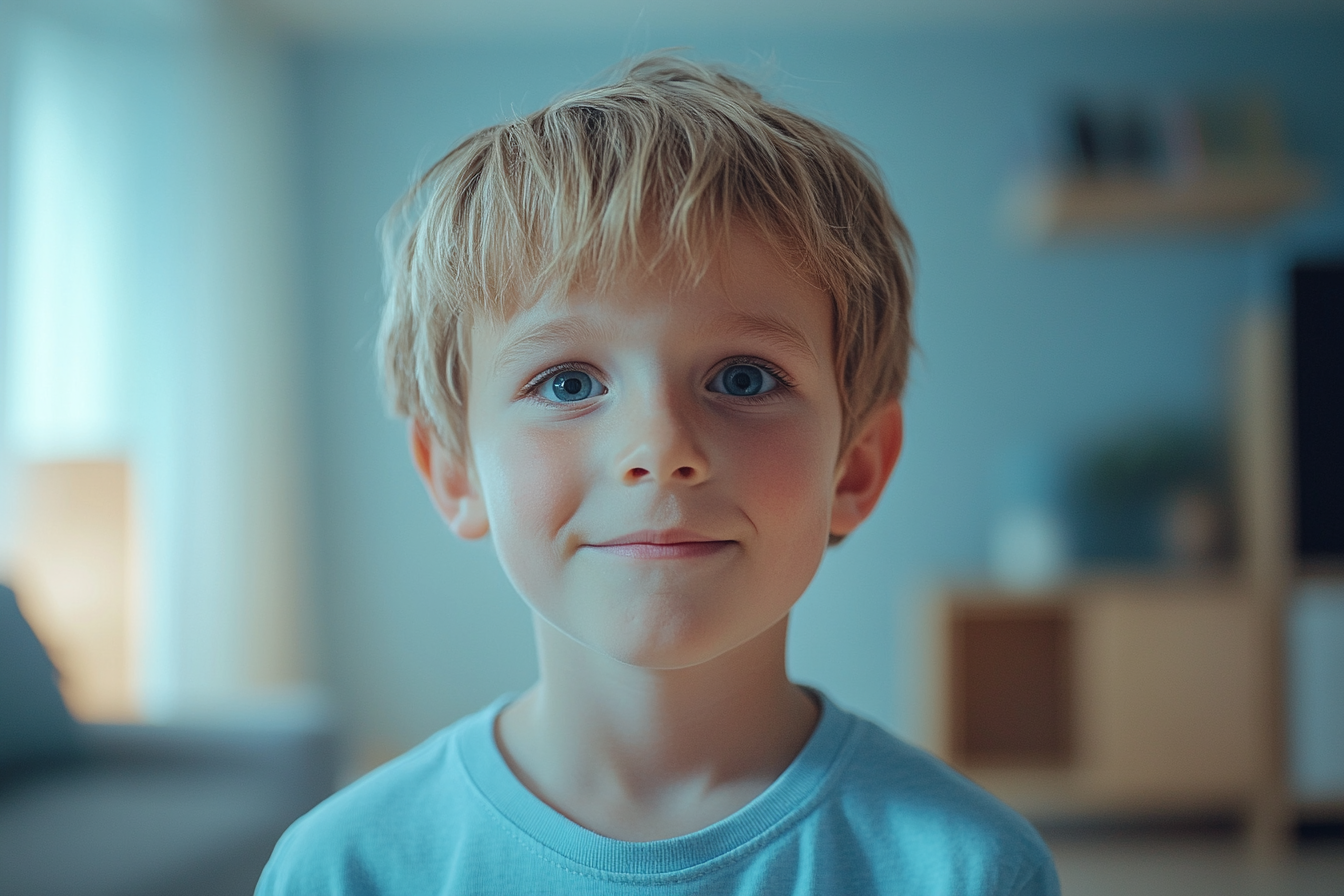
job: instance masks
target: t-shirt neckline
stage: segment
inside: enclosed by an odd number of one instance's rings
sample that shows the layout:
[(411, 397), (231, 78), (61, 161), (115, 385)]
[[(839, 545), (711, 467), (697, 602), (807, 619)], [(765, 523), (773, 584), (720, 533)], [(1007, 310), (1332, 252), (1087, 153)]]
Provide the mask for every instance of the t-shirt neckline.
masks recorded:
[(543, 852), (551, 854), (604, 877), (636, 879), (695, 871), (699, 874), (763, 847), (805, 817), (824, 796), (831, 782), (837, 779), (852, 748), (855, 717), (839, 709), (820, 692), (812, 691), (821, 707), (816, 727), (798, 755), (767, 789), (737, 812), (701, 830), (675, 838), (643, 842), (622, 841), (597, 834), (568, 819), (540, 800), (517, 779), (500, 752), (494, 736), (496, 717), (517, 695), (507, 694), (464, 722), (455, 740), (459, 758), (476, 789), (505, 826)]

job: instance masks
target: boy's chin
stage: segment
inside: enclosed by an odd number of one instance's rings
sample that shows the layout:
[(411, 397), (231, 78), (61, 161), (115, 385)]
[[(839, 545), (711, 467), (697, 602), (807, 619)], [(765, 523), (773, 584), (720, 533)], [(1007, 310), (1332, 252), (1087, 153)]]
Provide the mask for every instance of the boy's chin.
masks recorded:
[(551, 623), (548, 627), (554, 628), (574, 646), (600, 663), (613, 661), (620, 666), (651, 671), (674, 671), (691, 669), (725, 659), (766, 636), (772, 625), (763, 630), (729, 631), (710, 625), (695, 626), (677, 625), (583, 627), (586, 631), (570, 631)]
[(655, 672), (673, 672), (687, 670), (706, 665), (731, 652), (731, 647), (716, 649), (698, 645), (669, 645), (661, 644), (656, 646), (643, 646), (637, 649), (600, 651), (606, 656), (627, 667)]

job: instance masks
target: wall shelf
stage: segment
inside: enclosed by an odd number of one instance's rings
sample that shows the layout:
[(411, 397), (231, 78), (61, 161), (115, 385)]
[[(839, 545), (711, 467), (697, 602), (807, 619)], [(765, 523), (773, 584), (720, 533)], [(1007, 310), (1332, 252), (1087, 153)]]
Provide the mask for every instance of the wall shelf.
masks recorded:
[(1322, 180), (1313, 168), (1296, 162), (1267, 165), (1215, 168), (1192, 178), (1181, 179), (1122, 173), (1100, 175), (1046, 174), (1024, 177), (1010, 186), (1005, 209), (1010, 227), (1030, 240), (1042, 241), (1079, 236), (1139, 233), (1250, 229), (1315, 200), (1322, 191)]

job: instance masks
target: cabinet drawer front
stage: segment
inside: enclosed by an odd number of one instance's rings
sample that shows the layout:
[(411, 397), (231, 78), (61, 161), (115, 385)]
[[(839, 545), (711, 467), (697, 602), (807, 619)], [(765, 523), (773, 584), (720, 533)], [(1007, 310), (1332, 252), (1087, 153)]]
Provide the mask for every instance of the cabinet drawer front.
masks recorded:
[(1257, 690), (1263, 658), (1256, 634), (1254, 607), (1248, 599), (1226, 595), (1100, 595), (1076, 605), (1078, 749), (1080, 784), (1088, 792), (1107, 801), (1143, 805), (1169, 801), (1224, 802), (1247, 797), (1256, 773), (1264, 701)]

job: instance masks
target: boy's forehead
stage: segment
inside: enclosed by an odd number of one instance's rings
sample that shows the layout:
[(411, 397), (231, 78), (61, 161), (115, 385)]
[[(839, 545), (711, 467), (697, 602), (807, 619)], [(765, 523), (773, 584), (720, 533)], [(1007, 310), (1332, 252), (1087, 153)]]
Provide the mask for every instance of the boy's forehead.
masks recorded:
[(675, 334), (683, 342), (744, 338), (823, 365), (831, 349), (831, 302), (824, 292), (780, 262), (778, 255), (761, 241), (738, 241), (729, 251), (721, 252), (700, 271), (672, 265), (653, 270), (628, 269), (602, 283), (577, 283), (539, 288), (530, 296), (518, 298), (472, 325), (474, 347), (492, 353), (491, 366), (500, 367), (534, 351), (562, 344), (598, 344), (620, 338), (635, 321), (685, 312)]
[[(554, 303), (538, 303), (509, 320), (491, 325), (485, 335), (497, 355), (494, 362), (497, 367), (530, 350), (564, 344), (589, 344), (609, 341), (619, 336), (620, 330), (629, 325), (625, 318), (615, 319), (590, 297), (565, 296)], [(774, 346), (781, 351), (820, 362), (825, 343), (822, 334), (808, 332), (807, 321), (795, 321), (786, 315), (762, 313), (726, 304), (718, 313), (700, 319), (693, 325), (677, 331), (680, 339), (697, 341), (718, 338), (741, 337)]]
[(750, 297), (763, 282), (778, 290), (811, 292), (829, 309), (832, 303), (822, 287), (804, 269), (795, 253), (788, 250), (777, 240), (766, 239), (752, 224), (738, 222), (713, 235), (712, 249), (698, 253), (663, 236), (649, 236), (649, 228), (640, 228), (646, 235), (645, 245), (660, 245), (653, 262), (637, 259), (598, 271), (596, 263), (583, 265), (583, 271), (567, 275), (561, 271), (534, 279), (528, 288), (511, 291), (483, 310), (478, 320), (497, 330), (539, 312), (548, 315), (571, 314), (605, 303), (625, 305), (624, 299), (658, 297), (669, 304), (685, 299), (690, 292), (717, 291), (726, 305), (751, 304)]

